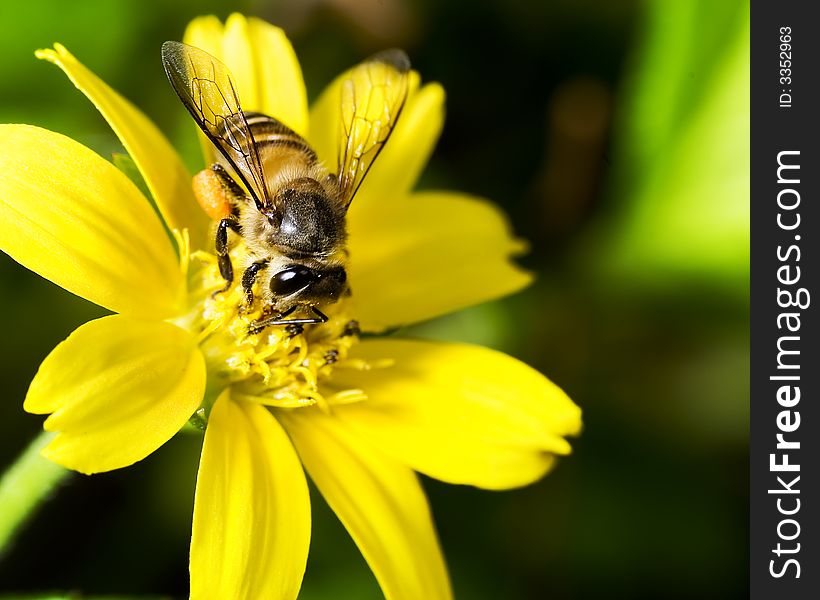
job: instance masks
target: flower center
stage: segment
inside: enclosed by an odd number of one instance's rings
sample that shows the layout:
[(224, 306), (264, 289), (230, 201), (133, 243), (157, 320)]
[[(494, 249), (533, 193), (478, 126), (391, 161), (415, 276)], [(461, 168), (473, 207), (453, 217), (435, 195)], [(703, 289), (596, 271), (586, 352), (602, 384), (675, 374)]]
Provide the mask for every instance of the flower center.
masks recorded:
[[(294, 408), (317, 404), (326, 408), (333, 404), (354, 402), (367, 399), (362, 390), (334, 388), (330, 376), (335, 368), (367, 369), (371, 366), (364, 361), (348, 358), (348, 351), (359, 339), (358, 323), (351, 317), (349, 296), (320, 308), (328, 317), (328, 322), (308, 325), (271, 325), (259, 330), (257, 322), (272, 315), (268, 306), (256, 299), (249, 306), (238, 276), (228, 289), (217, 293), (226, 284), (220, 274), (216, 256), (210, 252), (197, 251), (191, 255), (191, 266), (189, 276), (189, 295), (191, 310), (183, 325), (197, 335), (208, 366), (208, 388), (216, 394), (230, 385), (233, 399), (286, 408)], [(239, 241), (230, 252), (233, 265), (249, 264), (244, 243)], [(259, 277), (255, 286), (266, 285), (265, 277)]]

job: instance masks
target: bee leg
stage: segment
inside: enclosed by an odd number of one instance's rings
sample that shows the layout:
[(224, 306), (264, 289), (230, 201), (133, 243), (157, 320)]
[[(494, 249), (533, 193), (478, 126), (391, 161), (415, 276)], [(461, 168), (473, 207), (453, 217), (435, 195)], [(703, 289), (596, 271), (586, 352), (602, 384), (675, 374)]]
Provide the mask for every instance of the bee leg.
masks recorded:
[(241, 187), (221, 164), (216, 163), (211, 166), (211, 170), (215, 174), (226, 191), (236, 198), (243, 198), (247, 195)]
[(268, 266), (268, 260), (260, 260), (247, 267), (242, 276), (242, 286), (245, 293), (248, 307), (253, 303), (253, 291), (252, 289), (258, 272)]
[(215, 296), (226, 291), (231, 287), (233, 280), (233, 268), (228, 251), (227, 236), (228, 228), (237, 233), (241, 231), (240, 225), (235, 220), (228, 218), (223, 218), (218, 224), (216, 233), (215, 246), (218, 258), (218, 264), (221, 275), (226, 282), (225, 286), (216, 292), (211, 296)]
[(293, 313), (297, 307), (295, 306), (282, 313), (272, 317), (261, 319), (253, 323), (249, 331), (252, 334), (259, 332), (268, 326), (277, 325), (284, 325), (290, 328), (300, 327), (306, 324), (316, 324), (328, 322), (328, 317), (316, 307), (310, 307), (314, 315), (313, 317), (309, 317), (289, 319), (287, 317)]
[(275, 316), (260, 319), (252, 323), (249, 329), (249, 334), (255, 334), (261, 332), (266, 327), (270, 325), (278, 325), (290, 322), (284, 319), (296, 310), (297, 306), (294, 306), (289, 309)]
[(321, 311), (316, 307), (315, 306), (311, 306), (311, 310), (314, 314), (319, 320), (318, 322), (325, 323), (330, 319)]
[(293, 313), (297, 308), (297, 306), (292, 306), (291, 308), (281, 313), (272, 319), (275, 320), (279, 319), (279, 320), (283, 319)]

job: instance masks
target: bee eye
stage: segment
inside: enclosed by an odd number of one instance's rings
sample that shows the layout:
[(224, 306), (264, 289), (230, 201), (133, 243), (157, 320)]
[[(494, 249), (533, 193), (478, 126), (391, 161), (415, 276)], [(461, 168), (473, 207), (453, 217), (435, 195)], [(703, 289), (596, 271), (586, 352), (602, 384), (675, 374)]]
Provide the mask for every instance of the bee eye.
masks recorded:
[(278, 296), (287, 296), (299, 291), (313, 282), (316, 278), (314, 272), (306, 267), (297, 265), (283, 270), (277, 273), (271, 278), (270, 287), (272, 293)]

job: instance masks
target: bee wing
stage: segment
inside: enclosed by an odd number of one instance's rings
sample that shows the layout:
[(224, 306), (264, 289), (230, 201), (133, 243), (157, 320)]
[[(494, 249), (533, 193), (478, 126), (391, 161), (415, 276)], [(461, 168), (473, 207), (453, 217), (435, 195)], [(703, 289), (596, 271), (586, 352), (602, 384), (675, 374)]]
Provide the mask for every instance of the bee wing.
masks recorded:
[(402, 50), (392, 49), (378, 53), (350, 70), (342, 84), (341, 93), (341, 113), (342, 133), (339, 146), (337, 175), (343, 204), (348, 206), (392, 131), (403, 107), (407, 96), (410, 61)]
[(259, 210), (275, 208), (269, 193), (254, 139), (241, 106), (228, 68), (221, 62), (203, 50), (176, 41), (166, 41), (162, 47), (162, 60), (165, 71), (175, 91), (200, 128), (225, 158), (245, 185)]

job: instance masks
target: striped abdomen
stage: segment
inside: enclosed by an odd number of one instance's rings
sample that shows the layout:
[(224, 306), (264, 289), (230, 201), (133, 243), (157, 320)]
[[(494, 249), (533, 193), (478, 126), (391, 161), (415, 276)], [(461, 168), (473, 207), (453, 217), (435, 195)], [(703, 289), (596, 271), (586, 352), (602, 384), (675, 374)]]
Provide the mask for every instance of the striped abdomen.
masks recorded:
[(263, 169), (268, 177), (274, 177), (284, 168), (290, 166), (301, 166), (309, 168), (318, 162), (317, 156), (313, 150), (302, 137), (280, 122), (263, 114), (250, 112), (244, 114), (255, 143)]

